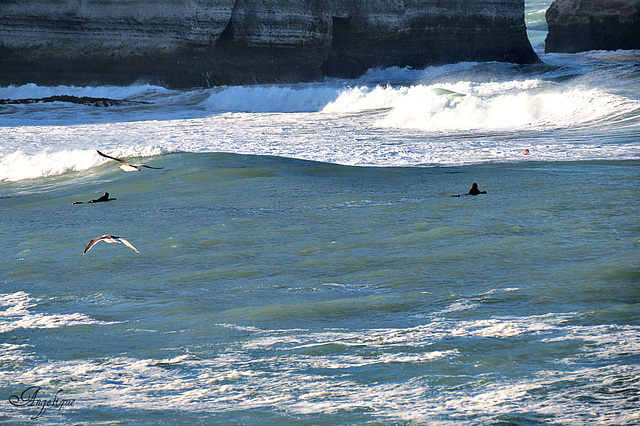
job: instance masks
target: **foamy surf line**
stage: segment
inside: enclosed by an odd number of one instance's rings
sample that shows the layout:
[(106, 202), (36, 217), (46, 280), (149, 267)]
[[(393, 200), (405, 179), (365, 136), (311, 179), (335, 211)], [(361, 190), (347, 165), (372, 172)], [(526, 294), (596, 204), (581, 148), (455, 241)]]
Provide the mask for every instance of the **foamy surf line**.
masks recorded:
[[(54, 151), (50, 148), (43, 151), (32, 155), (19, 151), (8, 154), (0, 158), (0, 181), (14, 181), (55, 176), (69, 172), (86, 170), (109, 162), (97, 154), (97, 150), (83, 150), (79, 149), (71, 150)], [(160, 155), (164, 152), (157, 147), (133, 147), (113, 150), (113, 155), (124, 157), (148, 157)]]
[[(109, 152), (121, 158), (134, 158), (153, 157), (176, 152), (197, 154), (218, 153), (227, 153), (243, 155), (272, 156), (348, 166), (369, 167), (448, 167), (487, 164), (506, 164), (534, 162), (600, 161), (608, 160), (623, 161), (640, 159), (640, 143), (631, 143), (623, 146), (589, 145), (561, 142), (553, 143), (545, 142), (539, 147), (535, 143), (517, 144), (506, 142), (479, 142), (471, 140), (462, 140), (453, 145), (448, 141), (432, 141), (409, 143), (404, 147), (362, 143), (356, 148), (350, 145), (330, 144), (322, 147), (293, 144), (279, 148), (276, 152), (269, 144), (236, 144), (229, 146), (222, 144), (210, 147), (183, 145), (166, 148), (151, 147), (114, 149)], [(56, 152), (48, 149), (32, 156), (19, 151), (0, 158), (0, 182), (15, 182), (19, 180), (53, 177), (67, 173), (85, 171), (109, 162), (98, 155), (96, 150), (67, 150)], [(532, 153), (527, 156), (522, 155), (526, 148)]]
[(0, 333), (6, 333), (18, 329), (42, 329), (68, 327), (72, 326), (96, 324), (101, 325), (114, 324), (93, 319), (83, 313), (53, 314), (41, 312), (33, 312), (38, 305), (39, 300), (32, 297), (27, 293), (21, 292), (5, 294), (0, 294)]
[[(528, 148), (532, 154), (528, 159), (539, 161), (624, 160), (640, 158), (640, 143), (636, 138), (614, 143), (601, 143), (594, 139), (594, 132), (632, 132), (640, 127), (640, 101), (597, 89), (557, 84), (535, 78), (492, 82), (459, 81), (438, 83), (422, 82), (399, 86), (369, 84), (386, 74), (436, 80), (447, 70), (467, 72), (479, 64), (458, 64), (419, 71), (410, 70), (373, 70), (353, 87), (326, 83), (285, 86), (238, 86), (188, 92), (176, 92), (152, 86), (77, 88), (64, 86), (49, 88), (32, 85), (0, 89), (4, 96), (32, 97), (64, 93), (119, 98), (161, 96), (163, 106), (150, 111), (145, 107), (105, 112), (99, 108), (77, 115), (71, 106), (35, 105), (15, 109), (0, 128), (0, 138), (8, 143), (0, 149), (0, 182), (52, 176), (89, 169), (103, 163), (94, 150), (99, 149), (120, 157), (145, 157), (175, 152), (223, 152), (252, 155), (266, 155), (354, 166), (449, 166), (522, 161), (522, 152)], [(565, 130), (571, 134), (558, 139), (546, 133)], [(35, 124), (39, 119), (57, 124)]]
[(421, 130), (429, 132), (439, 132), (509, 130), (543, 130), (549, 127), (568, 127), (600, 122), (613, 123), (638, 115), (640, 111), (640, 102), (594, 89), (560, 89), (538, 80), (527, 80), (502, 83), (486, 83), (460, 82), (453, 84), (421, 85), (406, 87), (377, 86), (373, 88), (365, 87), (353, 88), (342, 92), (338, 98), (323, 108), (323, 113), (345, 113), (371, 110), (388, 109), (390, 113), (376, 122), (378, 126)]
[[(455, 416), (465, 425), (464, 415), (474, 417), (468, 424), (476, 424), (480, 420), (491, 420), (499, 411), (552, 419), (561, 423), (581, 418), (586, 422), (605, 419), (608, 424), (621, 424), (637, 419), (637, 412), (627, 410), (626, 379), (637, 377), (638, 366), (617, 363), (570, 369), (571, 365), (587, 356), (604, 360), (618, 357), (621, 351), (628, 356), (640, 354), (639, 328), (631, 326), (590, 326), (568, 325), (567, 321), (580, 315), (573, 312), (540, 316), (495, 318), (471, 321), (439, 320), (417, 327), (391, 329), (333, 330), (315, 332), (299, 329), (289, 330), (247, 329), (248, 338), (209, 358), (194, 354), (174, 354), (165, 358), (141, 359), (121, 355), (110, 358), (42, 361), (19, 345), (3, 345), (2, 361), (28, 363), (31, 367), (4, 371), (1, 378), (10, 383), (46, 383), (54, 376), (58, 387), (73, 383), (73, 396), (79, 403), (75, 411), (98, 406), (141, 411), (174, 410), (189, 413), (220, 413), (250, 410), (268, 410), (299, 416), (363, 410), (393, 421), (428, 421)], [(506, 375), (492, 375), (490, 380), (478, 380), (473, 376), (461, 387), (460, 382), (464, 377), (452, 376), (457, 386), (438, 385), (444, 377), (419, 376), (406, 380), (362, 381), (358, 374), (360, 367), (385, 370), (388, 365), (410, 368), (418, 364), (459, 362), (462, 369), (470, 367), (465, 359), (479, 341), (500, 339), (504, 344), (521, 344), (524, 335), (542, 342), (547, 350), (561, 350), (569, 343), (582, 342), (583, 350), (568, 352), (553, 365), (541, 364), (541, 370), (515, 379)], [(604, 388), (608, 389), (607, 400), (603, 400), (595, 413), (591, 401), (572, 397), (576, 394), (596, 395)], [(342, 349), (315, 353), (300, 350), (321, 347), (331, 345)], [(387, 353), (380, 357), (372, 357), (370, 353), (384, 347)], [(455, 349), (438, 350), (436, 346), (446, 342), (445, 347), (456, 345)], [(224, 324), (218, 326), (230, 329), (234, 325)], [(27, 295), (14, 296), (22, 301)], [(320, 368), (324, 374), (314, 374)]]
[(343, 114), (390, 109), (388, 116), (376, 123), (381, 127), (394, 127), (430, 131), (493, 130), (556, 126), (566, 127), (578, 124), (586, 124), (606, 119), (615, 121), (617, 117), (626, 117), (640, 112), (640, 102), (594, 89), (561, 88), (544, 80), (530, 80), (480, 83), (468, 81), (453, 83), (417, 84), (408, 86), (374, 85), (362, 85), (344, 88), (323, 86), (298, 88), (291, 87), (261, 86), (233, 87), (217, 90), (202, 104), (211, 112), (276, 113), (310, 113), (317, 112), (338, 117)]

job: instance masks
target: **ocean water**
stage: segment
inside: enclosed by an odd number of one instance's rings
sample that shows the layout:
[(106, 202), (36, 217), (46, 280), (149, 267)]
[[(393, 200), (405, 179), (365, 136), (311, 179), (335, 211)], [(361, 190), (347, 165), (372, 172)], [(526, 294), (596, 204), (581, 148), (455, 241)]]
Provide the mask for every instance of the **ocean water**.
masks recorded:
[[(0, 397), (1, 424), (262, 424), (620, 425), (640, 423), (640, 109), (640, 51), (543, 54), (546, 0), (527, 4), (529, 36), (544, 63), (528, 66), (497, 63), (462, 63), (424, 69), (373, 69), (357, 80), (332, 80), (307, 84), (230, 87), (178, 91), (145, 85), (126, 87), (0, 87), (0, 99), (35, 98), (61, 94), (145, 101), (139, 105), (97, 107), (58, 103), (0, 106)], [(96, 150), (163, 169), (125, 173)], [(87, 241), (104, 233), (125, 237), (140, 253), (121, 245), (99, 243), (83, 256)], [(475, 181), (486, 194), (462, 197)], [(117, 199), (106, 203), (86, 203), (106, 192)]]

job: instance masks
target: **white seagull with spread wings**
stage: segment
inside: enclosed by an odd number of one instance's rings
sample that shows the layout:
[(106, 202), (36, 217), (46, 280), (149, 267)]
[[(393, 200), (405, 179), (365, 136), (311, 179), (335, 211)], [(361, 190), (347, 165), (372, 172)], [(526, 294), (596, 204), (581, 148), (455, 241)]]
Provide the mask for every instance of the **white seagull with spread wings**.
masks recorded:
[(91, 239), (87, 245), (84, 250), (83, 255), (87, 253), (94, 245), (101, 241), (108, 243), (113, 243), (117, 244), (122, 243), (133, 250), (138, 254), (139, 252), (134, 246), (125, 239), (121, 237), (117, 236), (109, 235), (101, 235), (103, 236)]
[(120, 168), (126, 172), (136, 171), (140, 171), (140, 167), (143, 167), (153, 169), (163, 169), (160, 167), (154, 167), (143, 164), (130, 164), (121, 159), (107, 155), (97, 150), (98, 154), (102, 156), (122, 163)]

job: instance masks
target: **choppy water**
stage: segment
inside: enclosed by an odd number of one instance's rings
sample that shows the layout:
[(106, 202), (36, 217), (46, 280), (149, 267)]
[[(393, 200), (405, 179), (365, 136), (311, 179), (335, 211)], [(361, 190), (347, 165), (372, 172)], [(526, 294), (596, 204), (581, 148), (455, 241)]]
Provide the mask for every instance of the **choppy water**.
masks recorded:
[[(640, 420), (640, 264), (639, 260), (640, 53), (631, 51), (542, 56), (544, 65), (461, 64), (418, 70), (373, 70), (360, 79), (287, 86), (220, 87), (211, 90), (173, 91), (151, 86), (82, 88), (25, 86), (0, 88), (0, 98), (31, 98), (62, 94), (141, 100), (149, 105), (98, 108), (60, 103), (4, 106), (0, 110), (0, 404), (0, 422), (62, 424), (362, 424), (637, 424)], [(96, 153), (96, 149), (164, 169), (127, 173)], [(126, 237), (141, 253), (103, 242), (81, 255), (89, 239), (107, 233)], [(532, 41), (540, 37), (544, 4), (527, 12)], [(488, 194), (451, 198), (467, 192), (474, 181)], [(86, 205), (106, 191), (118, 200)], [(30, 396), (50, 407), (23, 406)]]

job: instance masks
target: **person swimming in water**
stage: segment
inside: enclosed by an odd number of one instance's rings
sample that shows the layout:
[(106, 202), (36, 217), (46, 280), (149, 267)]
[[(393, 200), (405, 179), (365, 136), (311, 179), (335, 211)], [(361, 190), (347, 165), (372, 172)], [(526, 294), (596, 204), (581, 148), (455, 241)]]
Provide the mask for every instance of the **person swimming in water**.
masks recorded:
[[(113, 200), (116, 200), (116, 198), (110, 198), (108, 192), (105, 192), (102, 196), (96, 199), (88, 201), (88, 203), (92, 203), (105, 202)], [(81, 204), (84, 202), (80, 201), (77, 201), (72, 204)]]
[(117, 199), (115, 198), (110, 198), (108, 192), (105, 192), (104, 195), (103, 195), (97, 199), (93, 200), (90, 200), (89, 203), (105, 202)]
[[(473, 183), (471, 188), (469, 192), (466, 194), (463, 195), (471, 195), (476, 196), (480, 194), (485, 194), (488, 192), (484, 191), (480, 191), (477, 183)], [(462, 195), (453, 195), (450, 197), (459, 197)]]
[(468, 191), (468, 195), (473, 195), (486, 194), (486, 191), (480, 191), (477, 183), (473, 183), (471, 188), (469, 192)]
[(529, 149), (525, 149), (524, 153), (522, 154), (525, 155), (530, 155), (530, 153)]

